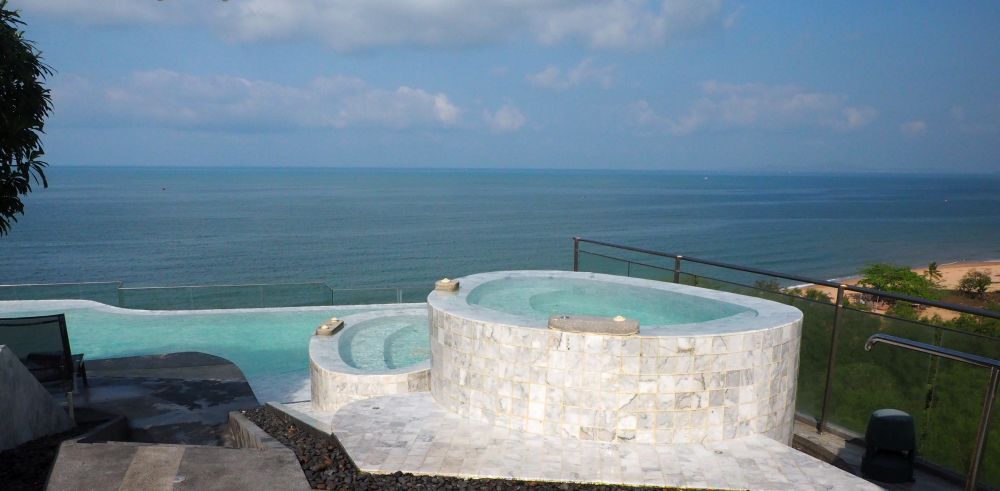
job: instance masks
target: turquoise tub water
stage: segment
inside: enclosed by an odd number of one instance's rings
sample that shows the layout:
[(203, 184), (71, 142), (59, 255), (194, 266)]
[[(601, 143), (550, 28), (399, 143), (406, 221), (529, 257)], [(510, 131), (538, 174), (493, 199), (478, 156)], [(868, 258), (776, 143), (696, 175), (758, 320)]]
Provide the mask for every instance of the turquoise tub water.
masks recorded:
[(639, 320), (641, 326), (664, 326), (712, 321), (740, 314), (751, 315), (755, 313), (753, 309), (727, 302), (681, 293), (590, 279), (538, 276), (523, 277), (507, 277), (485, 282), (477, 286), (468, 294), (467, 303), (505, 313), (544, 321), (554, 315), (581, 315), (607, 317), (621, 316)]
[(364, 370), (381, 371), (406, 367), (422, 361), (428, 360), (430, 356), (428, 319), (426, 315), (399, 315), (377, 318), (347, 326), (339, 339), (339, 353), (344, 362), (353, 367)]

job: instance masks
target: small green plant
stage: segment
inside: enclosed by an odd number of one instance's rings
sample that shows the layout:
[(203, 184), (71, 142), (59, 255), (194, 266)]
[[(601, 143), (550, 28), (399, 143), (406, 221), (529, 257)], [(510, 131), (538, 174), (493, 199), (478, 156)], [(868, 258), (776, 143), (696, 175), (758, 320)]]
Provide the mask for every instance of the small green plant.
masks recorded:
[(833, 300), (831, 296), (825, 292), (817, 289), (807, 289), (803, 297), (811, 300), (825, 302), (829, 303), (833, 303)]
[(772, 279), (773, 280), (758, 280), (754, 283), (754, 287), (761, 290), (776, 292), (780, 291), (781, 287), (777, 281)]
[(911, 304), (907, 302), (896, 302), (887, 312), (887, 314), (903, 319), (915, 321), (919, 320), (919, 314), (916, 308)]
[(958, 284), (958, 290), (970, 296), (982, 297), (992, 284), (990, 271), (970, 270), (961, 278)]

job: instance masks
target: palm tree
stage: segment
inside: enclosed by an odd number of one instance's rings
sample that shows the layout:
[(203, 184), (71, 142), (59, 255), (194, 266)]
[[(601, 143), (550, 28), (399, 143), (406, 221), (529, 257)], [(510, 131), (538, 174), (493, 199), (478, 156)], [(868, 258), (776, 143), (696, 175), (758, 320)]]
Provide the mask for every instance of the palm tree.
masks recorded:
[(924, 274), (924, 276), (935, 284), (936, 286), (940, 286), (943, 280), (943, 276), (936, 262), (930, 262)]

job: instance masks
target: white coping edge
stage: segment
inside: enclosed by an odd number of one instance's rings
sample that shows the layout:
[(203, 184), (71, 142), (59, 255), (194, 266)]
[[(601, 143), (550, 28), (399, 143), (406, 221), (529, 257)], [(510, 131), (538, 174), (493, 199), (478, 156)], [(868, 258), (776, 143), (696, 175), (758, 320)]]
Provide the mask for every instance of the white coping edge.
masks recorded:
[(450, 315), (467, 320), (524, 328), (547, 329), (547, 318), (542, 320), (510, 314), (468, 303), (467, 296), (477, 287), (487, 282), (507, 278), (529, 278), (536, 277), (587, 279), (666, 291), (711, 299), (741, 306), (754, 310), (757, 314), (743, 313), (704, 322), (658, 326), (645, 326), (640, 324), (638, 337), (652, 337), (737, 334), (772, 329), (801, 320), (803, 316), (802, 312), (794, 307), (764, 299), (692, 286), (644, 279), (596, 273), (549, 270), (521, 270), (517, 271), (501, 271), (475, 274), (459, 278), (460, 288), (458, 292), (432, 291), (428, 297), (428, 305), (434, 309), (445, 311)]
[(390, 309), (349, 315), (341, 318), (345, 325), (330, 336), (311, 335), (309, 347), (309, 359), (316, 367), (326, 371), (351, 375), (370, 376), (408, 374), (426, 370), (430, 370), (430, 359), (395, 369), (387, 370), (365, 370), (354, 367), (345, 362), (340, 355), (339, 346), (341, 336), (354, 325), (378, 318), (385, 317), (422, 315), (428, 319), (428, 331), (429, 329), (429, 316), (427, 308), (405, 308), (401, 309)]
[(416, 308), (426, 305), (425, 303), (406, 303), (339, 305), (317, 306), (221, 309), (181, 310), (154, 310), (132, 309), (117, 307), (90, 300), (65, 299), (57, 300), (8, 300), (0, 301), (0, 312), (15, 312), (19, 310), (32, 310), (40, 308), (58, 309), (63, 308), (85, 308), (99, 311), (123, 314), (140, 315), (180, 315), (205, 314), (254, 313), (267, 313), (297, 311), (321, 311), (367, 309)]

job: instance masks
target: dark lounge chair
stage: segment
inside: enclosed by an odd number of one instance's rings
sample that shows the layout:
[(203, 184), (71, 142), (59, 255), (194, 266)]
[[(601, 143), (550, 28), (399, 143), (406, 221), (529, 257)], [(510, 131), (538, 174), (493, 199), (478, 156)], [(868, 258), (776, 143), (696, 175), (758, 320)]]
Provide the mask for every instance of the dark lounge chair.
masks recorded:
[(6, 345), (16, 354), (27, 369), (45, 386), (61, 383), (63, 391), (67, 394), (67, 402), (72, 416), (72, 394), (76, 389), (76, 374), (80, 375), (85, 386), (89, 385), (82, 354), (72, 354), (64, 314), (53, 315), (15, 318), (0, 318), (0, 344)]

